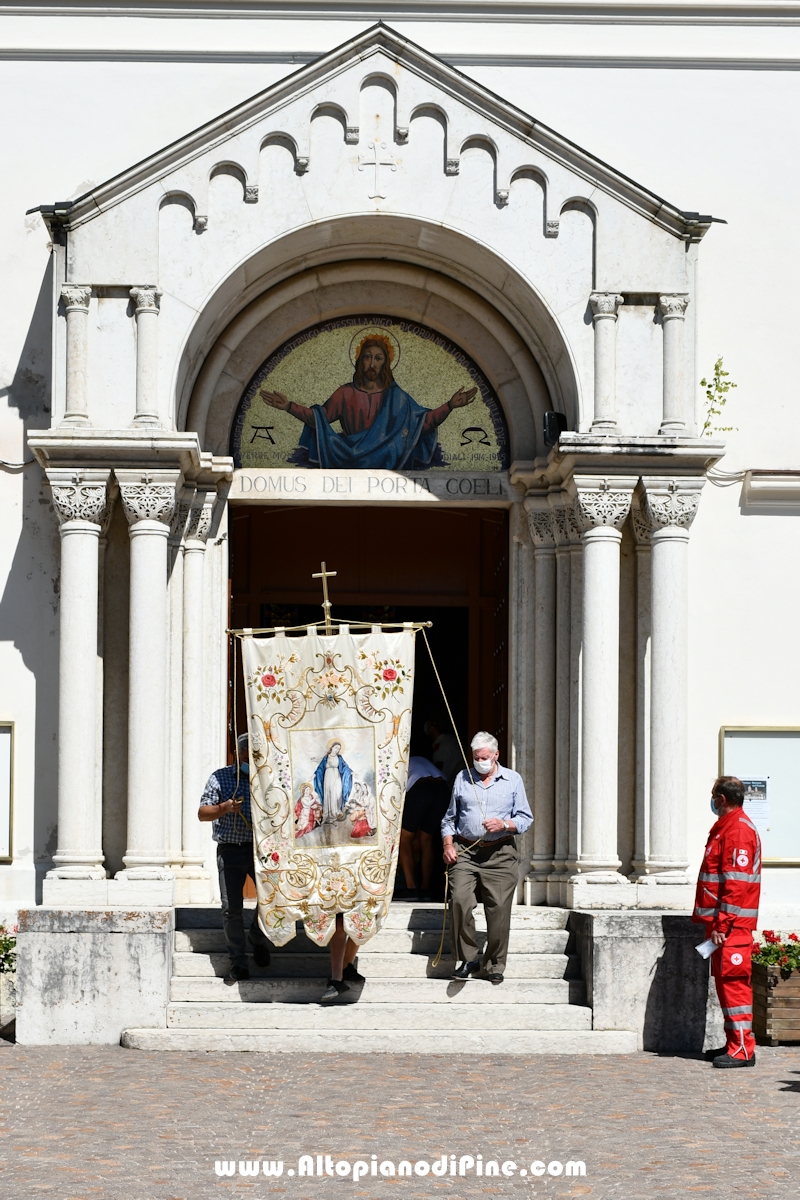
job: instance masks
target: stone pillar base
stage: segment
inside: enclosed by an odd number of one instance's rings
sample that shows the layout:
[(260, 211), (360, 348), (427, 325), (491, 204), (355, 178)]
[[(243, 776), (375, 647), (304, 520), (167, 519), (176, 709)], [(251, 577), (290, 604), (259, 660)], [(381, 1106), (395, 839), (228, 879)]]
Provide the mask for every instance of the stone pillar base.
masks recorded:
[(125, 871), (120, 872), (112, 879), (108, 881), (108, 904), (113, 907), (172, 907), (175, 902), (175, 877), (166, 871), (154, 872), (149, 877), (139, 868), (132, 875)]
[(595, 878), (589, 875), (571, 875), (564, 886), (564, 898), (565, 906), (572, 909), (583, 909), (594, 910), (635, 908), (638, 904), (638, 888), (623, 876), (614, 877), (612, 873), (602, 872)]
[(215, 902), (211, 878), (206, 871), (199, 872), (195, 870), (191, 874), (180, 871), (176, 873), (174, 884), (175, 906), (196, 905), (211, 905)]
[(42, 885), (42, 905), (56, 908), (104, 906), (108, 904), (108, 880), (104, 874), (99, 878), (78, 878), (48, 874), (44, 879)]
[(637, 907), (641, 909), (659, 909), (691, 911), (694, 906), (695, 885), (682, 872), (673, 875), (661, 874), (638, 878), (633, 881), (637, 887), (639, 897)]

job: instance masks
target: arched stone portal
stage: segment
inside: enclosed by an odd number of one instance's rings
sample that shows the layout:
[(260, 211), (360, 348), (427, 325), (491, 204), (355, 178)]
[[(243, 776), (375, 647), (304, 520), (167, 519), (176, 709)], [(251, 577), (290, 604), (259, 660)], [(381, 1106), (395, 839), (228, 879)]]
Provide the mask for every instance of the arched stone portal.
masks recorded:
[(286, 236), (238, 267), (212, 295), (189, 333), (179, 363), (175, 388), (177, 428), (196, 430), (205, 449), (223, 453), (225, 426), (240, 389), (257, 365), (287, 338), (316, 322), (352, 313), (369, 311), (388, 312), (427, 324), (468, 349), (495, 386), (503, 404), (512, 436), (512, 459), (533, 459), (541, 448), (542, 416), (549, 408), (564, 412), (570, 428), (579, 428), (582, 405), (577, 375), (567, 341), (551, 309), (528, 281), (484, 245), (453, 230), (405, 218), (378, 216), (351, 221), (324, 221)]

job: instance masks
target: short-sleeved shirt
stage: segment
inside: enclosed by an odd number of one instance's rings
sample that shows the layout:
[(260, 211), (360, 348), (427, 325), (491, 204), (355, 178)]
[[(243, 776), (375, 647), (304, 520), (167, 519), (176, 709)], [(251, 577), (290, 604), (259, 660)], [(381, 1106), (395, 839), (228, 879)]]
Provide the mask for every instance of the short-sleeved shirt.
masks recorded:
[(220, 804), (229, 799), (243, 799), (243, 806), (240, 813), (227, 813), (212, 822), (212, 839), (218, 843), (249, 844), (252, 840), (249, 776), (246, 772), (241, 772), (238, 789), (236, 785), (237, 768), (234, 764), (214, 771), (207, 781), (200, 801), (201, 805), (213, 805)]

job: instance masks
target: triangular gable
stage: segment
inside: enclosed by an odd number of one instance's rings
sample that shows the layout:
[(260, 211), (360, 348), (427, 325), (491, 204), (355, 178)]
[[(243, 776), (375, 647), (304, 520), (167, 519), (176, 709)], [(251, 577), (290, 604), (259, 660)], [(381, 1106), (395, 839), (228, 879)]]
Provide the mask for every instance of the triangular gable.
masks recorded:
[[(428, 52), (381, 22), (101, 185), (72, 201), (38, 206), (47, 225), (73, 229), (126, 200), (130, 196), (188, 166), (199, 157), (219, 147), (268, 116), (277, 117), (288, 104), (338, 78), (355, 62), (367, 63), (370, 57), (381, 53), (472, 112), (604, 192), (683, 241), (699, 241), (715, 218), (680, 210)], [(452, 173), (456, 173), (462, 130), (453, 132), (455, 151), (448, 150), (448, 164), (455, 163)], [(407, 117), (399, 101), (397, 131), (400, 143), (408, 133)], [(358, 127), (354, 116), (348, 115), (346, 141), (358, 142)], [(300, 143), (294, 139), (299, 172), (309, 162)], [(509, 195), (500, 188), (498, 198)]]

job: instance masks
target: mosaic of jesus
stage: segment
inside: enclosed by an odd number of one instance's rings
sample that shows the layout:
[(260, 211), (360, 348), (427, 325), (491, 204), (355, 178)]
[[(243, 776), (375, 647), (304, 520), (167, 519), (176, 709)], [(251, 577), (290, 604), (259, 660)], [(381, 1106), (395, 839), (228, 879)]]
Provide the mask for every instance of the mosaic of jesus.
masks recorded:
[(330, 469), (442, 470), (502, 470), (507, 464), (505, 426), (496, 397), (475, 364), (447, 339), (415, 323), (386, 318), (358, 317), (323, 323), (285, 344), (263, 364), (247, 388), (234, 423), (232, 450), (237, 466), (295, 466)]

